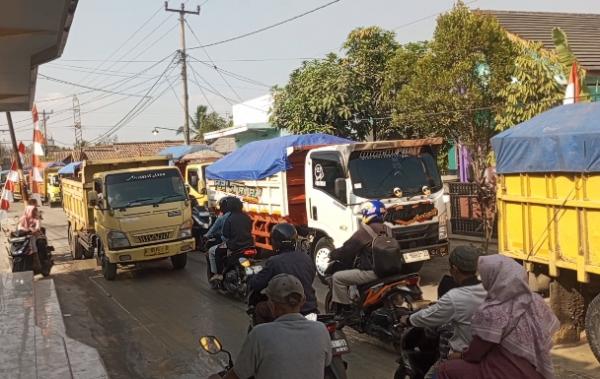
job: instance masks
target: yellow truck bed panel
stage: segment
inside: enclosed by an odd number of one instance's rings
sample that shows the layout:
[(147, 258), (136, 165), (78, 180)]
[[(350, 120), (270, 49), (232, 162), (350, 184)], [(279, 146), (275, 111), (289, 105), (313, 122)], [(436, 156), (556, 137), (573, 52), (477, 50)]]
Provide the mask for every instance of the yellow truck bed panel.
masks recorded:
[(85, 187), (84, 183), (74, 180), (64, 179), (62, 180), (63, 202), (63, 208), (71, 225), (78, 231), (92, 229), (94, 228), (93, 209), (88, 207), (87, 198), (87, 192), (89, 189)]
[(547, 264), (551, 276), (558, 276), (558, 269), (568, 269), (577, 271), (578, 281), (589, 282), (589, 274), (600, 274), (600, 174), (518, 174), (500, 175), (498, 192), (499, 240), (499, 250), (504, 254), (524, 261)]

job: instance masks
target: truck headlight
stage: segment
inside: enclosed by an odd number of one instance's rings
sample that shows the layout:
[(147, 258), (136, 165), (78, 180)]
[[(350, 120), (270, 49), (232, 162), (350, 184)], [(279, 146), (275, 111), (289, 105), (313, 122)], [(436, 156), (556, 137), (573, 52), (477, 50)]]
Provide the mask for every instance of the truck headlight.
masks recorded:
[(192, 228), (193, 224), (192, 220), (188, 220), (180, 226), (180, 230), (179, 234), (180, 238), (188, 238), (192, 236)]
[(127, 237), (123, 232), (117, 231), (110, 231), (107, 236), (109, 248), (112, 250), (113, 249), (125, 248), (131, 246)]
[(448, 213), (444, 212), (439, 215), (438, 220), (439, 229), (438, 238), (440, 240), (444, 240), (448, 239), (448, 235), (447, 214)]

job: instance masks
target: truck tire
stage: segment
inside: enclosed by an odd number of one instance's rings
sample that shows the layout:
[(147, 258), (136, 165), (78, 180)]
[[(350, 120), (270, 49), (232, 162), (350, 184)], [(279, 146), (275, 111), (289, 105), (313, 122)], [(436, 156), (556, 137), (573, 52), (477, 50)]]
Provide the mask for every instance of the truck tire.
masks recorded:
[(315, 246), (313, 254), (313, 258), (317, 269), (317, 276), (323, 284), (327, 284), (324, 270), (326, 269), (326, 265), (329, 260), (329, 255), (335, 248), (332, 240), (328, 237), (323, 237), (318, 240)]
[(71, 233), (70, 234), (70, 242), (71, 254), (73, 259), (78, 260), (82, 259), (83, 255), (83, 248), (79, 242), (78, 240), (78, 236), (76, 232), (74, 232), (70, 229)]
[(117, 265), (118, 264), (109, 262), (107, 258), (103, 257), (102, 260), (102, 273), (105, 279), (109, 281), (113, 281), (116, 277), (117, 269)]
[(171, 260), (173, 267), (175, 270), (179, 270), (185, 268), (187, 261), (187, 253), (183, 253), (177, 255), (171, 256)]
[(94, 251), (92, 250), (85, 249), (82, 247), (83, 258), (86, 259), (90, 259), (94, 257)]
[(598, 361), (600, 361), (600, 294), (598, 294), (590, 303), (587, 308), (585, 320), (585, 328), (589, 345), (595, 356)]

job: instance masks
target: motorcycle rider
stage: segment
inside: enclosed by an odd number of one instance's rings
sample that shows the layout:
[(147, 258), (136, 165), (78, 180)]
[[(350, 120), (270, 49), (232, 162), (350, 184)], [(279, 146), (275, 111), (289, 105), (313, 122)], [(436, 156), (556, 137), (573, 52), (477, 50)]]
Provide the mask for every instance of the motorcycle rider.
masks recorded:
[(230, 197), (227, 201), (227, 208), (229, 212), (229, 216), (225, 219), (222, 231), (222, 236), (224, 239), (227, 249), (217, 249), (215, 255), (217, 274), (213, 276), (213, 280), (222, 280), (224, 260), (228, 252), (235, 252), (253, 246), (254, 242), (252, 234), (252, 221), (248, 215), (243, 212), (243, 204), (237, 197)]
[[(377, 280), (377, 276), (373, 270), (373, 261), (372, 252), (370, 247), (373, 239), (367, 230), (363, 224), (340, 248), (336, 249), (330, 253), (330, 261), (340, 261), (344, 267), (356, 267), (354, 268), (335, 272), (332, 277), (332, 301), (335, 308), (338, 318), (343, 318), (350, 310), (351, 301), (348, 289), (352, 285), (358, 285)], [(374, 200), (364, 203), (361, 208), (362, 218), (362, 223), (371, 228), (377, 235), (385, 232), (384, 220), (385, 206), (380, 200)]]
[[(452, 325), (452, 336), (449, 341), (450, 350), (447, 354), (460, 353), (468, 347), (472, 339), (471, 330), (471, 319), (473, 314), (483, 302), (487, 296), (487, 292), (476, 276), (478, 258), (481, 254), (480, 250), (472, 246), (458, 246), (451, 253), (449, 257), (450, 273), (457, 285), (444, 294), (436, 303), (409, 316), (403, 316), (400, 321), (401, 325), (429, 328), (436, 328), (448, 324)], [(432, 378), (440, 362), (446, 359), (446, 356), (441, 356), (440, 360), (431, 367), (425, 378)]]
[[(264, 291), (275, 318), (275, 321), (258, 325), (247, 335), (233, 368), (223, 377), (227, 379), (243, 379), (253, 377), (257, 379), (272, 378), (300, 379), (311, 378), (323, 378), (325, 367), (329, 366), (332, 358), (330, 336), (324, 324), (308, 320), (299, 313), (304, 301), (304, 289), (299, 279), (290, 274), (279, 274), (272, 278)], [(214, 375), (209, 378), (220, 378)]]
[(270, 238), (273, 249), (276, 254), (268, 259), (260, 272), (250, 277), (248, 283), (249, 288), (253, 295), (249, 300), (249, 305), (255, 305), (255, 324), (273, 321), (274, 318), (266, 301), (262, 301), (257, 295), (261, 291), (266, 288), (270, 280), (278, 274), (288, 274), (293, 275), (299, 279), (304, 289), (304, 295), (306, 300), (300, 311), (301, 314), (305, 315), (318, 312), (315, 291), (312, 284), (316, 275), (316, 268), (312, 259), (305, 253), (297, 248), (298, 233), (295, 227), (288, 223), (282, 223), (274, 226), (270, 234)]
[(220, 214), (205, 235), (205, 238), (210, 239), (217, 239), (216, 244), (208, 249), (210, 268), (212, 275), (210, 279), (212, 281), (214, 276), (217, 272), (217, 267), (216, 263), (215, 254), (217, 248), (224, 248), (225, 239), (222, 233), (225, 222), (230, 213), (227, 207), (227, 202), (230, 197), (224, 197), (218, 201), (218, 206)]

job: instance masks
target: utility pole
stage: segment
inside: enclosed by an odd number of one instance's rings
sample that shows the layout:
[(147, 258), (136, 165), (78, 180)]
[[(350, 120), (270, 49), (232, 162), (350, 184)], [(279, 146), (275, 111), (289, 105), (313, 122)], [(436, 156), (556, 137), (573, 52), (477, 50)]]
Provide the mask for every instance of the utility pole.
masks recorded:
[(77, 96), (75, 94), (73, 97), (73, 112), (74, 122), (75, 142), (75, 146), (79, 151), (79, 159), (81, 159), (83, 148), (83, 143), (82, 130), (80, 110), (80, 104)]
[(42, 112), (42, 122), (44, 138), (44, 152), (45, 156), (47, 155), (48, 147), (47, 124), (47, 121), (50, 117), (51, 114), (53, 114), (53, 110), (49, 112), (46, 112), (45, 109)]
[(27, 192), (27, 187), (26, 189), (27, 184), (24, 179), (23, 172), (23, 168), (14, 130), (14, 127), (11, 114), (10, 112), (6, 112), (6, 116), (8, 123), (12, 143), (13, 151), (17, 165), (20, 187), (22, 198), (25, 203), (29, 200)]
[(189, 115), (189, 99), (187, 81), (187, 62), (185, 36), (185, 14), (200, 15), (200, 6), (198, 6), (196, 11), (186, 11), (184, 3), (181, 3), (181, 9), (170, 9), (168, 6), (168, 1), (165, 1), (165, 10), (169, 12), (175, 12), (179, 13), (180, 29), (180, 51), (182, 66), (182, 72), (181, 70), (183, 85), (184, 109), (185, 114), (184, 121), (184, 138), (186, 146), (190, 144)]

